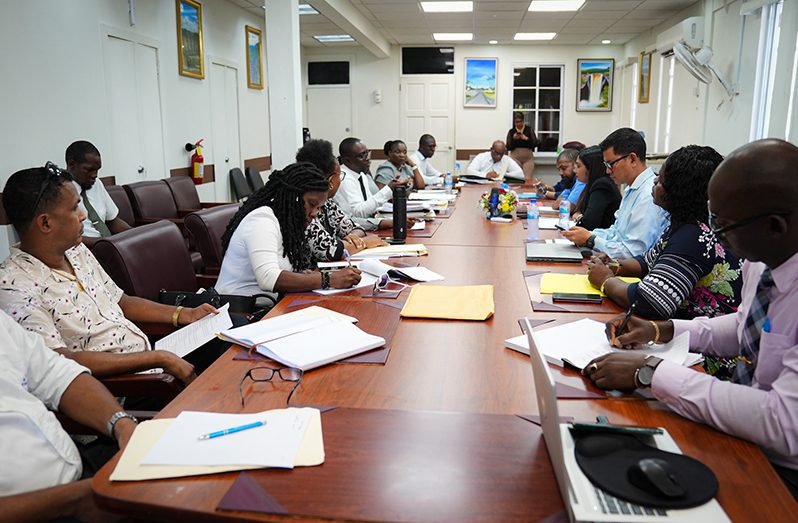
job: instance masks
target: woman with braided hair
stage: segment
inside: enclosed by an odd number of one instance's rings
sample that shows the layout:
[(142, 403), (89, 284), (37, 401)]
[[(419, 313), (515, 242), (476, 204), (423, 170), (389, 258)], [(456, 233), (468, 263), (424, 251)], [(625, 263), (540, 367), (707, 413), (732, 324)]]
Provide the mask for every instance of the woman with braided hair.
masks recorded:
[(360, 281), (360, 271), (349, 267), (331, 273), (311, 270), (311, 252), (305, 238), (305, 230), (327, 200), (329, 182), (313, 164), (301, 162), (293, 164), (271, 174), (265, 186), (251, 195), (234, 216), (222, 237), (222, 247), (225, 254), (216, 287), (220, 293), (247, 295), (284, 292), (301, 292), (321, 288), (349, 288)]

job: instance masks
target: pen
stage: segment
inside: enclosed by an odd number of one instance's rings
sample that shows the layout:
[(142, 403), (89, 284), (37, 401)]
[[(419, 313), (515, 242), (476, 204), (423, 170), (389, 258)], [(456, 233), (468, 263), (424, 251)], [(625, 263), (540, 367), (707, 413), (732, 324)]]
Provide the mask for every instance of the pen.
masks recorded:
[(633, 302), (627, 312), (620, 326), (616, 331), (615, 336), (619, 336), (627, 326), (630, 319), (633, 314), (636, 307), (636, 302)]
[(227, 429), (222, 430), (199, 436), (197, 440), (205, 440), (212, 439), (234, 433), (266, 425), (266, 420), (263, 421), (259, 421), (244, 425)]
[(350, 255), (348, 252), (348, 250), (344, 249), (343, 252), (343, 256), (347, 262), (348, 266), (351, 267), (352, 267), (352, 265), (350, 259)]

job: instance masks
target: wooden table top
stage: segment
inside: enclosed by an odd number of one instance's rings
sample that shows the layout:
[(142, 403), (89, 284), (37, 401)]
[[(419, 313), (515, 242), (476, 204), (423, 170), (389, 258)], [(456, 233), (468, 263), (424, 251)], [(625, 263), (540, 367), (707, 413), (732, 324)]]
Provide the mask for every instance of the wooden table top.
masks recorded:
[[(458, 200), (456, 214), (443, 222), (432, 238), (421, 239), (429, 248), (429, 256), (405, 261), (416, 261), (445, 276), (444, 285), (494, 284), (495, 316), (483, 322), (402, 319), (388, 346), (392, 347), (386, 365), (334, 364), (307, 372), (292, 399), (292, 404), (424, 412), (458, 413), (462, 416), (504, 415), (496, 418), (516, 439), (522, 436), (533, 474), (505, 466), (520, 478), (520, 489), (539, 501), (522, 506), (505, 501), (465, 515), (458, 504), (448, 515), (432, 511), (404, 514), (405, 519), (540, 520), (563, 508), (539, 432), (513, 421), (510, 415), (538, 413), (529, 358), (504, 347), (504, 339), (521, 334), (518, 321), (522, 317), (556, 320), (540, 328), (586, 317), (606, 322), (612, 314), (568, 313), (534, 313), (521, 271), (530, 269), (578, 272), (585, 269), (573, 264), (526, 264), (523, 242), (526, 234), (518, 220), (508, 224), (490, 223), (479, 215), (475, 202), (485, 187), (465, 187)], [(587, 422), (604, 413), (613, 423), (666, 426), (685, 454), (695, 457), (711, 467), (720, 481), (718, 500), (733, 521), (793, 521), (798, 507), (758, 447), (677, 416), (659, 402), (628, 398), (587, 400), (559, 400), (562, 413)], [(107, 479), (116, 463), (116, 457), (93, 479), (94, 494), (101, 507), (142, 518), (170, 521), (180, 517), (193, 521), (252, 520), (278, 520), (286, 517), (246, 512), (216, 512), (217, 505), (239, 475), (235, 473), (157, 481), (112, 483)], [(233, 347), (162, 411), (158, 417), (174, 417), (185, 409), (237, 413), (284, 407), (290, 384), (277, 382), (248, 385), (245, 405), (242, 409), (237, 385), (246, 370), (258, 362), (232, 360), (239, 349)], [(271, 470), (254, 471), (262, 485), (289, 485), (293, 476), (315, 485), (329, 481), (326, 471), (356, 450), (325, 440), (328, 457), (324, 465), (287, 472)], [(311, 521), (317, 517), (346, 518), (347, 496), (340, 496), (341, 507), (333, 507), (326, 513), (302, 503), (303, 490), (282, 489), (279, 497), (288, 514), (301, 514)], [(480, 478), (453, 475), (448, 486), (454, 489), (493, 488), (491, 472)], [(288, 296), (270, 313), (270, 317), (331, 297)], [(578, 388), (595, 390), (575, 372), (552, 367), (557, 381)], [(500, 446), (511, 456), (510, 439), (482, 431), (483, 444)], [(397, 315), (408, 291), (398, 298), (379, 300), (387, 306), (378, 314)], [(432, 486), (423, 480), (415, 485), (404, 483), (402, 493), (424, 497)], [(392, 494), (383, 490), (389, 479), (384, 476), (385, 485), (376, 480), (361, 486), (375, 496)], [(372, 509), (364, 511), (361, 519), (394, 519)], [(333, 299), (367, 303), (375, 299), (336, 295)], [(396, 500), (377, 503), (386, 510)], [(556, 231), (542, 231), (544, 237), (555, 237)], [(484, 460), (496, 460), (495, 455), (485, 454)]]

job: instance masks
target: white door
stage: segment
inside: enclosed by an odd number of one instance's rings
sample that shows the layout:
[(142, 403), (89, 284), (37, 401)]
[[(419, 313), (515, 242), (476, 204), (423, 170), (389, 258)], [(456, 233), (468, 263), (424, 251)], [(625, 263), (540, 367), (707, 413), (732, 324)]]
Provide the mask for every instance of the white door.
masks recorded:
[(455, 75), (415, 75), (402, 77), (400, 97), (400, 114), (402, 139), (406, 142), (409, 152), (417, 150), (419, 138), (423, 134), (430, 134), (436, 138), (437, 150), (430, 163), (442, 172), (453, 171), (455, 155), (454, 147), (455, 139), (454, 135), (455, 91)]
[[(212, 62), (210, 71), (211, 115), (212, 132), (206, 145), (206, 163), (214, 163), (215, 175), (214, 190), (208, 196), (217, 201), (232, 201), (229, 177), (230, 169), (237, 167), (244, 171), (244, 167), (241, 162), (238, 106), (237, 69), (223, 64)], [(203, 196), (211, 191), (205, 190)]]
[(158, 179), (167, 177), (164, 159), (163, 137), (158, 69), (158, 48), (151, 45), (111, 35), (106, 35), (104, 50), (105, 80), (108, 99), (111, 134), (111, 151), (101, 151), (104, 162), (103, 175), (114, 175), (119, 185), (149, 179)]
[(307, 87), (307, 122), (312, 138), (328, 140), (333, 146), (333, 151), (337, 154), (338, 146), (343, 139), (352, 135), (352, 114), (351, 89), (349, 85), (313, 85)]

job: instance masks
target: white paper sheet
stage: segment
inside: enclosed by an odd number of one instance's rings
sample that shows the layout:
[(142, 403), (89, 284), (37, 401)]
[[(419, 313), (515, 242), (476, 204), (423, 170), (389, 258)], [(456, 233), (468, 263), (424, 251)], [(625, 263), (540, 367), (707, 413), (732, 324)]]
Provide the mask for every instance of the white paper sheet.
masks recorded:
[(364, 287), (373, 286), (377, 279), (377, 278), (367, 273), (361, 273), (361, 278), (360, 282), (356, 285), (352, 287), (341, 289), (334, 288), (328, 289), (316, 289), (312, 292), (322, 295), (330, 295), (348, 291), (355, 289)]
[(218, 308), (219, 314), (211, 314), (168, 335), (156, 342), (154, 348), (158, 350), (165, 350), (173, 353), (182, 358), (216, 337), (216, 333), (231, 327), (232, 323), (229, 313), (229, 303)]
[(418, 221), (408, 230), (425, 230), (426, 225), (426, 221)]
[(444, 276), (441, 275), (424, 267), (394, 267), (377, 260), (364, 260), (358, 265), (364, 274), (369, 274), (378, 277), (384, 274), (388, 273), (393, 277), (398, 275), (418, 281), (423, 282), (436, 281), (445, 280)]
[(232, 329), (219, 331), (219, 337), (246, 346), (253, 346), (264, 342), (283, 337), (316, 327), (326, 323), (337, 321), (356, 322), (357, 318), (339, 313), (319, 306), (310, 307)]
[[(539, 228), (542, 229), (552, 230), (556, 229), (556, 225), (560, 223), (558, 218), (541, 217), (539, 220)], [(569, 228), (575, 227), (575, 223), (572, 219), (569, 223)]]

